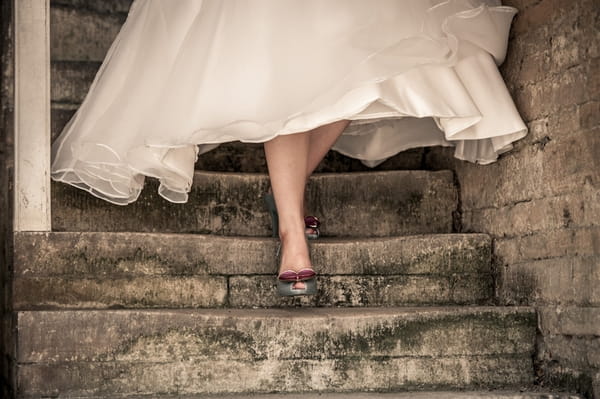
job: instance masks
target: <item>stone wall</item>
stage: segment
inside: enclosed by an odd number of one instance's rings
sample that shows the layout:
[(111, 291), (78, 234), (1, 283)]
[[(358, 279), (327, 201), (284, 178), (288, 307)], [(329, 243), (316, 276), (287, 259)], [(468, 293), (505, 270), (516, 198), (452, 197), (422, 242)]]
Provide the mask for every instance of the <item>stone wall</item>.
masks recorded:
[(508, 0), (505, 4), (517, 7), (520, 11), (513, 25), (508, 57), (501, 70), (530, 131), (529, 135), (496, 163), (488, 166), (479, 166), (452, 160), (452, 150), (436, 148), (426, 154), (426, 164), (433, 169), (450, 168), (456, 171), (461, 190), (462, 230), (466, 232), (486, 232), (493, 236), (497, 270), (496, 295), (501, 304), (533, 304), (539, 312), (537, 375), (539, 384), (567, 387), (600, 399), (600, 119), (599, 98), (600, 9), (596, 0)]
[(10, 313), (7, 307), (9, 303), (9, 271), (11, 262), (12, 222), (12, 186), (11, 182), (13, 159), (12, 150), (13, 102), (12, 87), (13, 83), (12, 28), (11, 20), (12, 10), (12, 1), (1, 1), (0, 6), (0, 91), (0, 188), (0, 238), (0, 333), (0, 352), (1, 356), (0, 369), (0, 397), (11, 397), (9, 390), (12, 373), (11, 330), (12, 326)]

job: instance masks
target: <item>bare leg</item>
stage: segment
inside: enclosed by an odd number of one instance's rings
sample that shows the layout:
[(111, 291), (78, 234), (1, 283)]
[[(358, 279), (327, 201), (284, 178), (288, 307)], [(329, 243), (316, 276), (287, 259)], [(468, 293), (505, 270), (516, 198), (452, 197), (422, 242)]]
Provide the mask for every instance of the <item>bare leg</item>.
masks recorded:
[[(309, 132), (310, 137), (307, 168), (306, 174), (308, 179), (339, 137), (350, 122), (349, 120), (340, 120), (335, 122), (315, 128)], [(306, 234), (312, 234), (317, 233), (311, 228), (306, 228)], [(304, 215), (309, 215), (312, 213), (304, 206)]]
[[(305, 240), (304, 213), (304, 194), (307, 176), (309, 144), (310, 136), (306, 133), (296, 133), (298, 134), (282, 135), (264, 143), (265, 151), (272, 189), (276, 204), (279, 217), (279, 235), (282, 246), (281, 262), (279, 272), (290, 270), (298, 271), (304, 268), (311, 268), (311, 263), (307, 244)], [(298, 282), (294, 288), (301, 289), (305, 287), (304, 283)]]
[[(265, 143), (265, 152), (271, 185), (279, 217), (279, 236), (282, 246), (281, 262), (279, 272), (290, 270), (298, 271), (302, 269), (312, 267), (305, 236), (304, 217), (304, 194), (307, 180), (348, 124), (348, 120), (341, 120), (314, 129), (308, 132), (279, 136)], [(300, 289), (304, 288), (304, 283), (298, 282), (293, 287)]]
[[(308, 179), (312, 174), (321, 161), (351, 121), (348, 120), (340, 120), (329, 124), (321, 126), (306, 132), (309, 137), (309, 145), (307, 159), (306, 178)], [(309, 213), (304, 212), (305, 215)]]
[(329, 124), (318, 127), (308, 132), (310, 136), (307, 171), (307, 179), (311, 175), (319, 164), (350, 122), (349, 120), (340, 120)]

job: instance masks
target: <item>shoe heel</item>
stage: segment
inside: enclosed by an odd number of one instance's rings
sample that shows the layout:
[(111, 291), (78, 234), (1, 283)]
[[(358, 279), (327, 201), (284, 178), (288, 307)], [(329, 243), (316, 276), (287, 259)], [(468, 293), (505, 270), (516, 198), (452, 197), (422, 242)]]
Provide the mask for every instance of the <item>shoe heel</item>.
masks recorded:
[(317, 289), (316, 278), (312, 278), (307, 280), (301, 281), (306, 286), (301, 289), (294, 289), (293, 286), (299, 281), (285, 281), (277, 280), (277, 291), (280, 296), (288, 297), (292, 296), (313, 295), (317, 294)]
[(275, 202), (274, 197), (271, 193), (266, 193), (263, 198), (266, 208), (270, 215), (272, 223), (272, 237), (278, 237), (278, 229), (279, 231), (278, 224), (279, 226), (278, 219), (278, 215)]
[(306, 233), (307, 240), (308, 239), (313, 240), (318, 239), (320, 235), (320, 231), (319, 229), (321, 224), (318, 218), (314, 216), (305, 216), (304, 219), (305, 227), (306, 229), (310, 229), (314, 232), (310, 233)]

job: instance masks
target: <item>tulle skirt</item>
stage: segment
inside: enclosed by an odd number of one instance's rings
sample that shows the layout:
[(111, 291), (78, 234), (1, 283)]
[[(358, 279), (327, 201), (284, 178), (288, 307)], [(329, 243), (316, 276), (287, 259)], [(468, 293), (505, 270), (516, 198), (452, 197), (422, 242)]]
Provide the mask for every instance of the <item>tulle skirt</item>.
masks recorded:
[(302, 132), (344, 118), (352, 121), (332, 149), (374, 166), (404, 149), (434, 145), (455, 146), (456, 158), (483, 164), (492, 162), (527, 132), (497, 68), (505, 57), (509, 28), (516, 11), (493, 0), (135, 0), (85, 99), (53, 145), (52, 178), (86, 190), (110, 202), (123, 205), (136, 200), (148, 175), (160, 180), (159, 194), (171, 202), (186, 202), (197, 157), (225, 142), (235, 141), (262, 143), (280, 135)]

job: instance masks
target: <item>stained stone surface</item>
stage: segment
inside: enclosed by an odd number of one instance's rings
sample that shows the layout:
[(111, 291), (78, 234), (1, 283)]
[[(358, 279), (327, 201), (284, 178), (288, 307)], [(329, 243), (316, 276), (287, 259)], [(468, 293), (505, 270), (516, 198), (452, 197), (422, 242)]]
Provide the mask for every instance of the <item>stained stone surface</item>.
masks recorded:
[(82, 311), (18, 312), (18, 321), (21, 337), (18, 353), (20, 387), (25, 395), (42, 395), (157, 394), (186, 394), (252, 392), (336, 391), (441, 387), (512, 386), (531, 383), (531, 356), (533, 349), (535, 313), (528, 308), (462, 307), (426, 308), (388, 308), (340, 309), (157, 311)]
[[(489, 391), (481, 390), (479, 391), (461, 391), (457, 392), (449, 391), (420, 391), (385, 393), (352, 393), (348, 392), (340, 393), (322, 393), (318, 394), (318, 399), (584, 399), (584, 397), (578, 394), (544, 391), (537, 392), (509, 391)], [(216, 396), (210, 395), (200, 397), (203, 399), (239, 399), (243, 398), (260, 399), (311, 399), (315, 398), (315, 393), (308, 394), (279, 394), (235, 395), (220, 395)], [(201, 398), (196, 396), (177, 396), (184, 399)], [(140, 398), (142, 397), (132, 396), (130, 398)], [(168, 395), (163, 397), (170, 398)]]
[[(113, 1), (111, 5), (104, 1), (87, 1), (83, 0), (73, 1), (64, 0), (52, 3), (50, 18), (50, 24), (51, 38), (50, 43), (52, 60), (65, 61), (102, 61), (125, 20), (129, 1)], [(106, 6), (104, 10), (98, 9), (104, 2)]]
[(321, 239), (311, 244), (312, 259), (319, 273), (319, 294), (311, 298), (283, 299), (275, 295), (276, 240), (267, 238), (222, 237), (210, 235), (135, 233), (19, 233), (15, 238), (15, 259), (13, 288), (14, 308), (19, 309), (50, 308), (108, 308), (115, 307), (138, 308), (255, 307), (282, 306), (394, 306), (410, 304), (480, 304), (490, 300), (492, 293), (492, 280), (490, 264), (491, 244), (488, 236), (473, 234), (456, 234), (365, 239)]
[[(196, 171), (188, 202), (184, 204), (170, 203), (156, 193), (156, 184), (150, 180), (137, 201), (125, 207), (110, 204), (83, 191), (61, 183), (53, 183), (52, 188), (52, 226), (54, 231), (142, 231), (190, 233), (209, 233), (222, 235), (271, 236), (271, 221), (263, 202), (263, 195), (268, 189), (268, 179), (266, 174), (249, 174), (204, 172)], [(371, 237), (452, 232), (453, 214), (457, 207), (457, 191), (451, 171), (428, 172), (424, 171), (382, 171), (315, 175), (310, 179), (307, 190), (307, 204), (309, 211), (322, 219), (322, 236), (349, 237)]]

